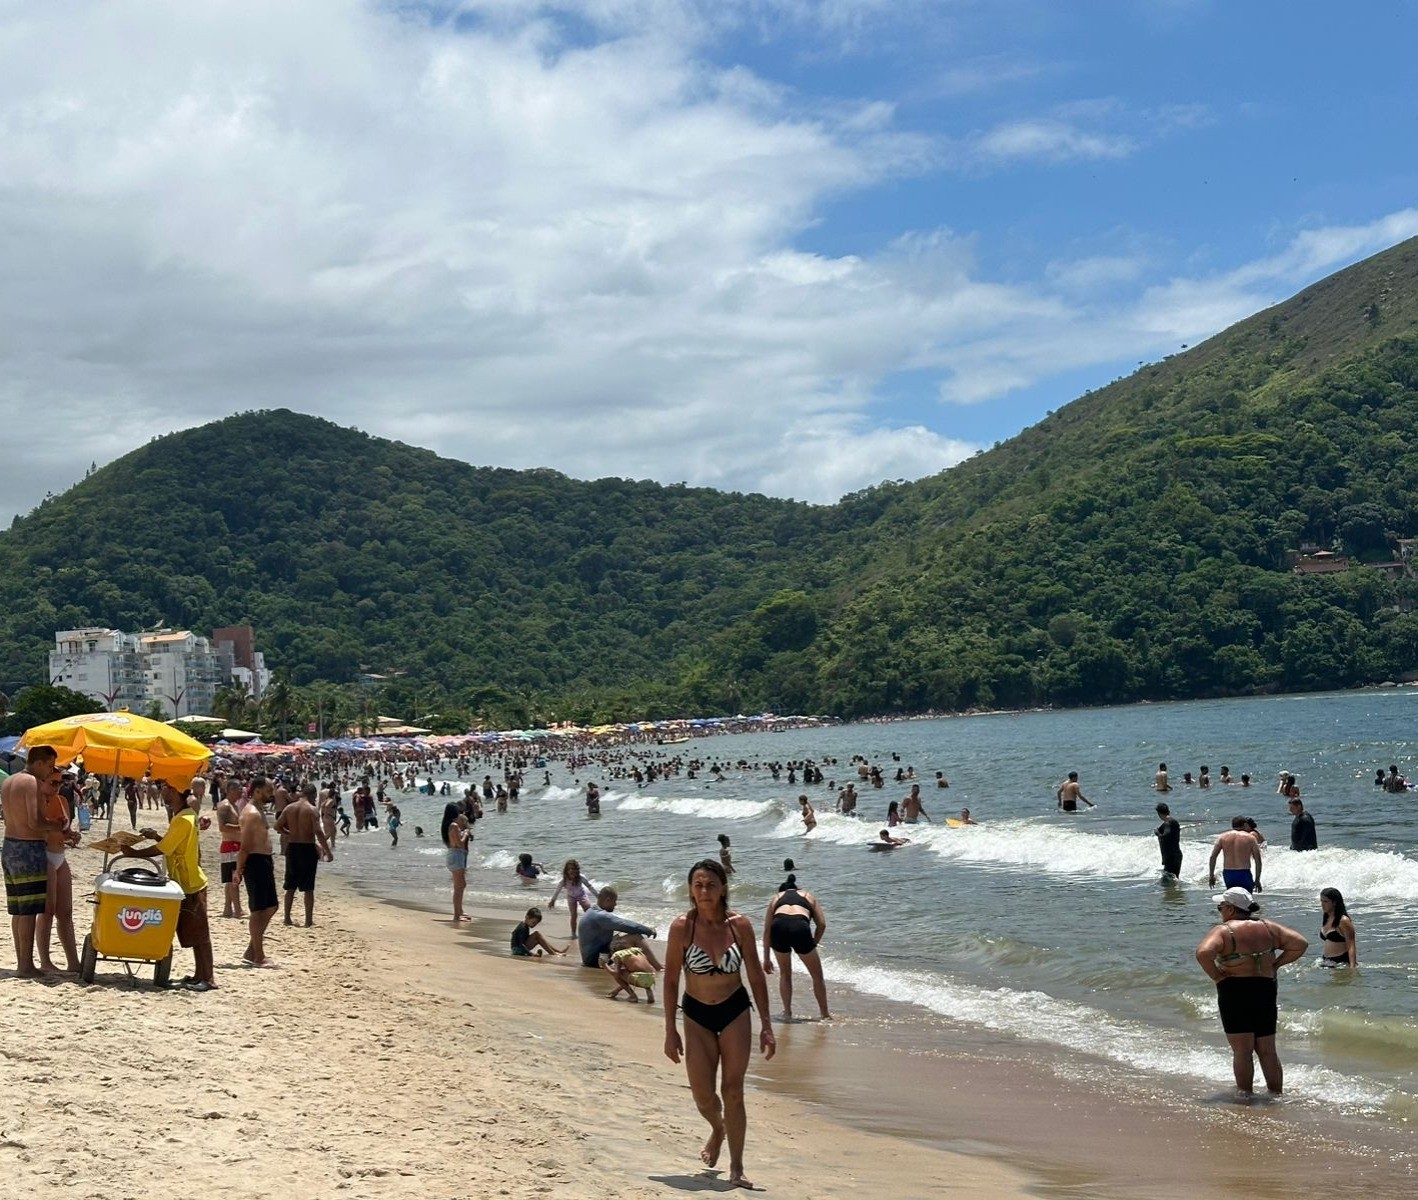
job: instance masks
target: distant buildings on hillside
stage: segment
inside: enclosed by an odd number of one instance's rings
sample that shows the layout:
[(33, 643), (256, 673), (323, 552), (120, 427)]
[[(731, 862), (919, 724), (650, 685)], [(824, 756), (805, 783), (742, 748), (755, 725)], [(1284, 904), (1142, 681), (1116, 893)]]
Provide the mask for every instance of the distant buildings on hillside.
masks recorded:
[(135, 635), (111, 628), (92, 627), (57, 631), (49, 659), (50, 682), (87, 695), (113, 710), (124, 706), (137, 711), (157, 702), (169, 717), (211, 713), (217, 690), (234, 683), (241, 683), (258, 700), (270, 680), (262, 653), (254, 649), (254, 633), (249, 625), (216, 629), (210, 639), (187, 631), (162, 630)]
[[(1292, 552), (1292, 568), (1295, 574), (1304, 575), (1326, 574), (1347, 571), (1354, 562), (1347, 556), (1311, 542), (1301, 544), (1298, 552)], [(1414, 577), (1413, 552), (1418, 539), (1402, 538), (1397, 540), (1397, 557), (1389, 561), (1377, 562), (1359, 562), (1358, 565), (1367, 569), (1376, 570), (1398, 577)]]

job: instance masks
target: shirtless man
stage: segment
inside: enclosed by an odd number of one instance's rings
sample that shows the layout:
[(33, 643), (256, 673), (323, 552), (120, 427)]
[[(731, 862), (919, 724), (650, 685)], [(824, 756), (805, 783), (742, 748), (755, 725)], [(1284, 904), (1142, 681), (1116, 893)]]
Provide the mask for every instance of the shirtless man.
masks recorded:
[(920, 818), (924, 817), (926, 821), (933, 823), (932, 819), (924, 809), (921, 798), (919, 784), (913, 784), (910, 793), (902, 802), (903, 823), (908, 824), (917, 824)]
[(253, 782), (250, 800), (242, 809), (238, 818), (240, 845), (232, 881), (238, 886), (245, 882), (249, 914), (249, 942), (243, 958), (256, 967), (273, 966), (264, 950), (264, 935), (278, 908), (272, 845), (266, 811), (273, 798), (274, 790), (269, 780), (258, 775)]
[(318, 863), (329, 851), (314, 802), (316, 791), (314, 783), (305, 783), (277, 819), (276, 826), (286, 847), (286, 862), (284, 886), (284, 925), (292, 926), (291, 911), (296, 891), (304, 892), (305, 927), (313, 926), (314, 890)]
[(319, 807), (319, 819), (327, 850), (325, 862), (334, 862), (333, 848), (335, 844), (335, 838), (337, 818), (337, 800), (332, 785), (321, 795)]
[[(278, 776), (273, 786), (273, 813), (276, 819), (276, 829), (280, 830), (279, 818), (292, 800), (291, 795), (284, 783)], [(285, 832), (280, 832), (280, 853), (282, 857), (286, 856), (289, 838)]]
[(839, 807), (842, 815), (857, 815), (855, 813), (858, 797), (853, 784), (849, 782), (842, 790), (839, 796)]
[(237, 860), (241, 845), (241, 829), (239, 823), (239, 810), (241, 798), (241, 786), (233, 781), (226, 785), (225, 794), (217, 804), (216, 817), (220, 835), (219, 853), (221, 877), (224, 890), (224, 905), (223, 918), (243, 919), (245, 915), (242, 908), (240, 884), (235, 880)]
[(1057, 807), (1065, 812), (1077, 812), (1077, 805), (1080, 800), (1091, 808), (1096, 807), (1081, 791), (1081, 786), (1078, 781), (1078, 775), (1077, 771), (1070, 771), (1066, 780), (1058, 788), (1056, 794)]
[(45, 819), (41, 806), (40, 785), (56, 773), (56, 753), (49, 745), (29, 748), (26, 771), (8, 777), (0, 788), (0, 805), (4, 811), (3, 873), (19, 978), (37, 978), (43, 973), (33, 964), (37, 918), (44, 913), (48, 892), (48, 864), (46, 856), (46, 834), (63, 828), (62, 822)]
[(1255, 836), (1247, 828), (1247, 819), (1242, 816), (1233, 817), (1231, 830), (1224, 832), (1216, 839), (1209, 859), (1208, 876), (1210, 885), (1215, 887), (1215, 870), (1218, 857), (1223, 859), (1223, 881), (1227, 888), (1237, 887), (1253, 893), (1260, 893), (1262, 859), (1260, 846)]
[(1160, 763), (1154, 779), (1154, 790), (1164, 793), (1172, 790), (1169, 781), (1166, 763)]

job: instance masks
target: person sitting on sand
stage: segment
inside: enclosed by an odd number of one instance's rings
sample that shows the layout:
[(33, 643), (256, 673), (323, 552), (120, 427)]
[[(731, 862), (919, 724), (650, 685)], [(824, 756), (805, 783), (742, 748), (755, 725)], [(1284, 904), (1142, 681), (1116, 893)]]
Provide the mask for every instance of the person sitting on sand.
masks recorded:
[(583, 966), (594, 968), (600, 966), (601, 954), (609, 955), (613, 937), (617, 933), (631, 934), (626, 944), (639, 946), (656, 969), (660, 969), (660, 963), (644, 939), (656, 937), (656, 931), (648, 926), (615, 915), (614, 911), (618, 901), (618, 895), (614, 888), (606, 886), (597, 893), (597, 904), (589, 909), (579, 924), (577, 938)]
[(633, 944), (627, 935), (617, 934), (612, 937), (610, 956), (606, 968), (618, 984), (607, 998), (615, 999), (623, 990), (631, 1003), (640, 1003), (633, 990), (637, 986), (647, 991), (647, 1004), (654, 1005), (655, 969), (641, 948)]
[(515, 875), (525, 883), (535, 882), (545, 869), (542, 864), (534, 862), (531, 853), (519, 853)]
[(549, 955), (564, 956), (567, 952), (567, 948), (558, 949), (550, 944), (535, 928), (542, 920), (542, 914), (539, 908), (533, 906), (526, 911), (523, 921), (517, 924), (512, 931), (510, 942), (510, 950), (513, 957), (540, 957), (544, 952)]

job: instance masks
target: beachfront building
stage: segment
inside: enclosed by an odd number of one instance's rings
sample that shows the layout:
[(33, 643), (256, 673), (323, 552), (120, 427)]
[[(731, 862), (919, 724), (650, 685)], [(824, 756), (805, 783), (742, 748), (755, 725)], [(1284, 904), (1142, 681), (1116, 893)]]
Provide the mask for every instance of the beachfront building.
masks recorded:
[[(240, 677), (257, 696), (269, 678), (261, 655), (252, 648), (249, 627), (244, 627), (247, 637), (244, 662), (239, 664), (229, 636), (224, 643), (187, 631), (160, 630), (136, 635), (110, 628), (88, 627), (55, 632), (55, 647), (49, 654), (50, 682), (88, 695), (112, 711), (124, 707), (137, 711), (157, 703), (167, 718), (210, 713), (218, 690)], [(233, 633), (231, 628), (216, 633)]]
[(212, 641), (223, 662), (227, 678), (233, 682), (243, 683), (253, 700), (260, 700), (270, 682), (270, 672), (265, 666), (263, 653), (255, 649), (253, 628), (248, 625), (217, 628), (213, 631)]
[(148, 704), (148, 675), (136, 636), (112, 628), (86, 627), (55, 632), (55, 648), (49, 653), (49, 677), (51, 683), (85, 694), (102, 703), (110, 710), (126, 707), (135, 710)]

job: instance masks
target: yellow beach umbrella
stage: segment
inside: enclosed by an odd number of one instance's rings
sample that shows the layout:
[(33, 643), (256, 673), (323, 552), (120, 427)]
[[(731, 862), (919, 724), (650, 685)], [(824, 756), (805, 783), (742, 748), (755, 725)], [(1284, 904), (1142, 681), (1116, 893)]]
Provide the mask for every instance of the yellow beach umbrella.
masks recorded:
[(85, 768), (95, 774), (140, 778), (150, 769), (154, 778), (184, 789), (212, 754), (206, 746), (169, 725), (124, 711), (112, 713), (83, 714), (64, 718), (26, 730), (16, 749), (48, 744), (57, 750), (60, 764), (67, 765), (82, 754)]

